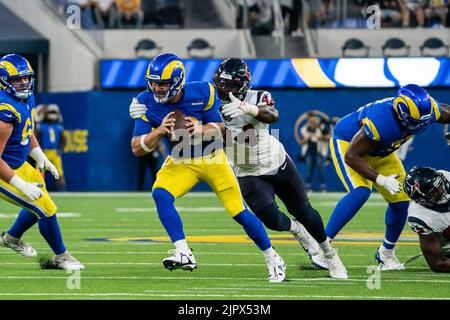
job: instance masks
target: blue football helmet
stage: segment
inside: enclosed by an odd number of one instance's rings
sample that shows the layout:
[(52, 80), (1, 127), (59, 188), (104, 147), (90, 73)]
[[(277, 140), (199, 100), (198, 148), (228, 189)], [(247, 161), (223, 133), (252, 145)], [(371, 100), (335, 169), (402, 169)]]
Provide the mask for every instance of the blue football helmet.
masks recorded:
[[(31, 66), (27, 60), (23, 57), (19, 55), (15, 54), (9, 54), (4, 56), (0, 60), (0, 88), (13, 97), (20, 100), (24, 100), (28, 98), (33, 93), (34, 85), (34, 72)], [(11, 80), (24, 78), (25, 77), (29, 77), (29, 81), (26, 83), (21, 83), (13, 84)]]
[[(166, 53), (154, 57), (149, 63), (146, 74), (147, 89), (153, 92), (155, 100), (159, 103), (165, 103), (177, 95), (182, 89), (185, 83), (186, 78), (185, 73), (185, 68), (180, 58), (173, 54)], [(158, 98), (152, 87), (151, 83), (169, 83), (170, 87), (165, 97), (163, 98)]]
[(426, 90), (419, 86), (414, 84), (408, 84), (400, 88), (397, 93), (397, 96), (394, 101), (394, 108), (403, 127), (411, 134), (418, 134), (426, 130), (431, 124), (434, 113), (438, 112), (439, 108), (436, 101), (430, 96)]

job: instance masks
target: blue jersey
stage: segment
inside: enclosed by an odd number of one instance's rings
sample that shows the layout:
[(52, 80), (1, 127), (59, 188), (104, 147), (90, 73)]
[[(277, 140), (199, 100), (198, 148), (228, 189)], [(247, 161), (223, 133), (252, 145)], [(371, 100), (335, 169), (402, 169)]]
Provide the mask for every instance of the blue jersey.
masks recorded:
[(58, 149), (60, 145), (61, 135), (63, 131), (63, 126), (58, 123), (40, 122), (39, 127), (40, 144), (43, 149)]
[[(147, 112), (142, 118), (135, 120), (135, 127), (133, 133), (133, 137), (139, 136), (150, 133), (152, 129), (160, 126), (164, 118), (168, 113), (177, 109), (181, 110), (185, 116), (193, 118), (200, 123), (205, 124), (213, 122), (223, 122), (219, 110), (221, 105), (221, 101), (212, 85), (207, 82), (189, 82), (185, 84), (182, 93), (182, 97), (179, 102), (173, 104), (167, 103), (163, 104), (155, 101), (153, 93), (147, 90), (139, 94), (137, 98), (139, 103), (147, 105)], [(212, 141), (203, 141), (202, 147), (203, 155), (207, 154), (208, 150), (213, 151), (213, 148), (206, 148)], [(197, 156), (195, 152), (191, 152), (191, 157)]]
[(13, 169), (17, 169), (26, 161), (30, 148), (30, 138), (33, 134), (34, 130), (34, 114), (35, 102), (33, 94), (25, 101), (19, 101), (13, 98), (3, 91), (0, 91), (0, 121), (1, 121), (13, 124), (13, 130), (11, 136), (7, 142), (1, 158)]
[[(338, 139), (350, 142), (352, 139), (362, 127), (365, 135), (370, 139), (378, 142), (373, 151), (368, 155), (376, 157), (384, 157), (390, 154), (399, 148), (404, 143), (413, 136), (403, 127), (398, 119), (397, 114), (393, 106), (394, 98), (387, 98), (385, 99), (376, 101), (368, 104), (360, 108), (356, 111), (342, 118), (336, 125), (334, 131), (333, 136)], [(441, 110), (440, 104), (436, 101), (438, 110), (434, 110), (431, 123), (434, 123), (439, 117)]]

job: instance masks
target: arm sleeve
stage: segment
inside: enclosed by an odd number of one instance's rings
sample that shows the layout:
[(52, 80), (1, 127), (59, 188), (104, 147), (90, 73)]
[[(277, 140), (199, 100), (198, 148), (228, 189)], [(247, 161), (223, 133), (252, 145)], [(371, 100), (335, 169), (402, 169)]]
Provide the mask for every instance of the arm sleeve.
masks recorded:
[(204, 107), (202, 117), (202, 123), (205, 124), (213, 122), (222, 122), (222, 119), (220, 114), (219, 109), (222, 103), (218, 96), (217, 92), (215, 90), (211, 84), (207, 84), (209, 85), (209, 97), (207, 105)]
[(377, 126), (369, 117), (365, 117), (362, 121), (362, 125), (364, 133), (368, 138), (374, 141), (380, 141), (382, 138), (380, 134), (379, 125)]
[(150, 133), (152, 129), (152, 127), (150, 123), (146, 121), (141, 118), (142, 119), (136, 119), (135, 121), (135, 125), (132, 136), (133, 138), (139, 136)]
[(0, 103), (0, 119), (1, 121), (9, 123), (20, 122), (20, 114), (16, 111), (14, 107), (9, 104), (4, 103)]
[(428, 235), (433, 233), (437, 231), (434, 230), (429, 226), (422, 220), (418, 218), (413, 216), (409, 216), (408, 219), (408, 223), (412, 230), (413, 231), (416, 233), (424, 235)]

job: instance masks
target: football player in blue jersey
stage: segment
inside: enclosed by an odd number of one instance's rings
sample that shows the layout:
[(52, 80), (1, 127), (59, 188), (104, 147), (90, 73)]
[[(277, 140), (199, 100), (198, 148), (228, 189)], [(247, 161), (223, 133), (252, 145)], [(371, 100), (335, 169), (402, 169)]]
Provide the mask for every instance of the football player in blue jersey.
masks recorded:
[[(166, 160), (157, 175), (152, 192), (160, 219), (175, 247), (171, 256), (163, 260), (163, 265), (170, 270), (176, 269), (193, 270), (196, 266), (196, 260), (186, 240), (181, 219), (174, 205), (175, 200), (188, 192), (201, 181), (205, 181), (217, 195), (223, 204), (228, 214), (243, 227), (248, 236), (252, 239), (264, 254), (269, 271), (269, 282), (280, 282), (285, 280), (285, 265), (282, 259), (273, 248), (264, 227), (257, 217), (245, 208), (237, 180), (223, 150), (222, 131), (223, 125), (219, 109), (221, 102), (213, 86), (206, 82), (185, 82), (186, 77), (184, 65), (178, 57), (172, 54), (162, 54), (152, 59), (146, 72), (147, 90), (139, 94), (130, 107), (130, 113), (133, 117), (131, 110), (142, 110), (146, 113), (136, 120), (131, 145), (134, 155), (140, 156), (153, 150), (164, 136), (174, 137), (174, 133), (178, 136), (183, 133), (174, 132), (175, 121), (174, 110), (181, 110), (185, 117), (188, 138), (173, 147), (171, 154)], [(181, 149), (177, 149), (181, 145), (185, 146)]]
[(0, 58), (0, 155), (0, 197), (22, 208), (13, 226), (7, 231), (2, 233), (0, 237), (0, 246), (8, 247), (25, 257), (36, 257), (36, 251), (28, 244), (23, 241), (21, 236), (37, 222), (41, 234), (52, 249), (55, 255), (51, 261), (54, 267), (69, 270), (77, 270), (84, 269), (84, 266), (67, 251), (62, 238), (56, 216), (57, 208), (46, 190), (44, 181), (39, 171), (26, 162), (27, 156), (33, 157), (40, 169), (50, 171), (54, 177), (58, 180), (58, 173), (56, 168), (48, 159), (42, 151), (34, 134), (34, 124), (35, 102), (33, 93), (34, 77), (33, 69), (26, 59), (16, 54), (10, 54)]
[(402, 163), (394, 152), (404, 143), (414, 136), (422, 133), (434, 123), (450, 123), (450, 106), (438, 102), (425, 90), (418, 85), (410, 84), (401, 87), (395, 97), (388, 98), (370, 103), (341, 119), (336, 125), (330, 143), (330, 147), (335, 168), (338, 175), (348, 193), (339, 201), (331, 215), (326, 228), (326, 232), (329, 238), (333, 239), (339, 232), (353, 217), (368, 199), (371, 193), (372, 187), (376, 188), (388, 203), (385, 218), (386, 229), (385, 238), (381, 246), (377, 249), (375, 257), (381, 270), (400, 270), (404, 268), (395, 255), (395, 245), (400, 236), (407, 218), (409, 202), (409, 197), (401, 187), (403, 183), (406, 173)]
[(39, 124), (38, 122), (35, 134), (42, 148), (45, 155), (46, 155), (50, 162), (54, 164), (58, 172), (59, 179), (56, 180), (56, 185), (58, 190), (64, 190), (65, 186), (65, 181), (61, 156), (61, 151), (67, 143), (63, 132), (64, 128), (62, 124), (61, 115), (58, 105), (54, 104), (51, 104), (44, 107), (44, 115), (42, 120)]

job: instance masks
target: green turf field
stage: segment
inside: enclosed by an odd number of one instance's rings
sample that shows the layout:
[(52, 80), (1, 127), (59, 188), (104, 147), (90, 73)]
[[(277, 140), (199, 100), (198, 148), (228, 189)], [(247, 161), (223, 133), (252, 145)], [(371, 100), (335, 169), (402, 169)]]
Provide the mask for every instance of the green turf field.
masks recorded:
[[(87, 269), (81, 272), (79, 283), (74, 275), (61, 270), (40, 270), (37, 261), (21, 257), (6, 248), (0, 248), (0, 299), (228, 299), (423, 299), (450, 299), (450, 275), (433, 273), (429, 270), (423, 257), (408, 265), (406, 270), (381, 273), (380, 288), (368, 289), (367, 280), (373, 273), (367, 274), (367, 267), (374, 264), (374, 253), (383, 236), (385, 203), (375, 194), (334, 243), (349, 272), (349, 280), (336, 280), (329, 278), (327, 270), (318, 270), (311, 266), (305, 253), (288, 233), (269, 232), (275, 247), (287, 264), (288, 283), (271, 284), (266, 280), (267, 272), (263, 257), (255, 246), (249, 242), (240, 226), (228, 217), (213, 194), (205, 193), (196, 193), (178, 200), (177, 205), (180, 210), (187, 236), (193, 237), (190, 242), (197, 260), (198, 268), (192, 272), (177, 270), (170, 272), (163, 268), (161, 261), (172, 247), (159, 221), (150, 194), (57, 194), (53, 196), (59, 208), (61, 225), (66, 245)], [(416, 237), (406, 226), (397, 253), (401, 261), (420, 252)], [(311, 194), (311, 200), (326, 222), (340, 194)], [(14, 220), (17, 208), (2, 201), (0, 205), (0, 229), (7, 229)], [(24, 237), (40, 253), (51, 253), (42, 238), (35, 226)]]

